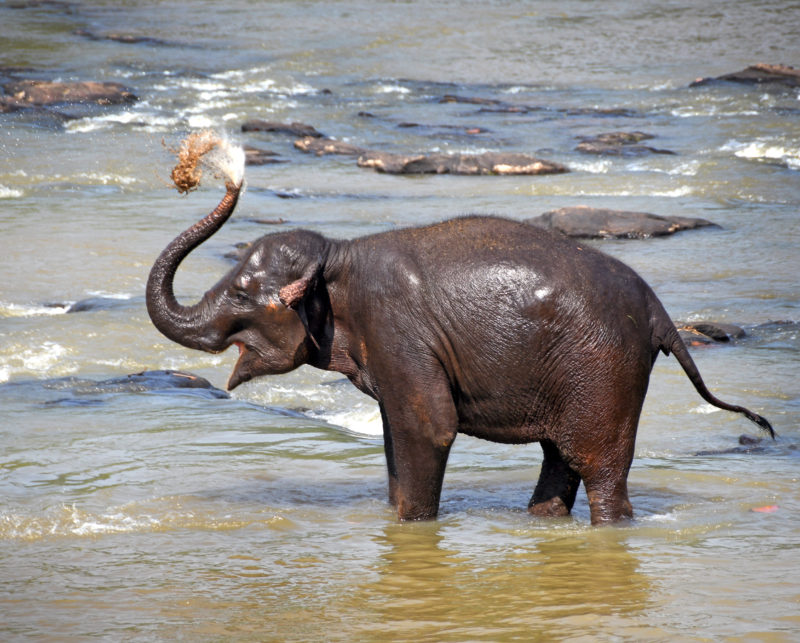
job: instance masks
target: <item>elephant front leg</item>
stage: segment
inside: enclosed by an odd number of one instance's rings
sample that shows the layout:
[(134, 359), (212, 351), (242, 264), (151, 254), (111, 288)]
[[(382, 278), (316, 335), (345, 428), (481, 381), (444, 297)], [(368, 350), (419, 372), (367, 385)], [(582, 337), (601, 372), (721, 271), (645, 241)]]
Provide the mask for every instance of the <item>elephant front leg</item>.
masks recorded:
[(580, 484), (580, 476), (568, 465), (552, 442), (544, 440), (541, 444), (544, 455), (539, 479), (532, 497), (528, 506), (528, 510), (532, 515), (548, 517), (568, 516), (574, 504), (578, 488)]
[(389, 502), (392, 507), (397, 507), (398, 474), (396, 469), (392, 436), (389, 429), (389, 425), (383, 404), (381, 402), (380, 410), (383, 428), (384, 450), (386, 460), (388, 476), (388, 490)]
[(384, 445), (387, 462), (389, 485), (389, 500), (396, 509), (399, 519), (403, 521), (433, 519), (437, 516), (444, 474), (450, 449), (456, 434), (456, 415), (454, 405), (449, 395), (440, 397), (427, 391), (414, 397), (384, 399), (381, 404), (382, 417), (384, 424)]

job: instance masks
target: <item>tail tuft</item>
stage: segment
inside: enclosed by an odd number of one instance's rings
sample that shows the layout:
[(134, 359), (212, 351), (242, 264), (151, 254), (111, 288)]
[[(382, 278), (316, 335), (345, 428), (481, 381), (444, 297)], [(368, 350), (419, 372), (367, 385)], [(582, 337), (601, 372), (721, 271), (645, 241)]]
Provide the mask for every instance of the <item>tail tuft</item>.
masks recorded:
[(746, 409), (741, 410), (747, 418), (759, 426), (761, 430), (769, 434), (773, 441), (776, 437), (776, 434), (770, 422), (765, 418)]

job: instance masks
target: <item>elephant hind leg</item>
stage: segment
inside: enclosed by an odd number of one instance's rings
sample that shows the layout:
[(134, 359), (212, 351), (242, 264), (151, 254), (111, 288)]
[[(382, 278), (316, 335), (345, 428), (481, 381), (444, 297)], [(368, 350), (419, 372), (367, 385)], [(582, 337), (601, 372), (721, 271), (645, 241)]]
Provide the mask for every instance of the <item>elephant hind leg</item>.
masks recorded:
[(569, 516), (574, 503), (581, 478), (565, 461), (554, 444), (549, 441), (542, 441), (541, 446), (543, 450), (544, 457), (539, 478), (533, 495), (528, 506), (528, 510), (532, 515), (547, 517)]
[(612, 446), (596, 448), (590, 456), (578, 459), (575, 466), (580, 475), (585, 487), (589, 503), (591, 522), (594, 525), (615, 523), (633, 519), (633, 511), (628, 493), (627, 478), (633, 458), (635, 427), (633, 422), (633, 429), (620, 432)]
[(633, 510), (628, 495), (626, 476), (610, 479), (602, 475), (598, 479), (589, 479), (585, 481), (590, 510), (591, 520), (592, 525), (617, 523), (623, 521), (633, 519)]

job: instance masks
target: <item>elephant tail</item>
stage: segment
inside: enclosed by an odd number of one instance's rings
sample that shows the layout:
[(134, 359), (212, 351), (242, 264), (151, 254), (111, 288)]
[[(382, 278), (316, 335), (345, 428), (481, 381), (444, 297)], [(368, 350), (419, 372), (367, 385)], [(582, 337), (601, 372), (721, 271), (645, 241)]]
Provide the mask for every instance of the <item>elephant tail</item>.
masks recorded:
[[(677, 329), (664, 311), (659, 322), (656, 326), (655, 341), (657, 349), (663, 351), (665, 355), (673, 354), (692, 383), (699, 395), (707, 402), (718, 408), (742, 414), (757, 425), (774, 439), (776, 434), (769, 421), (765, 418), (744, 407), (727, 403), (714, 396), (708, 389), (698, 369)], [(659, 303), (658, 307), (663, 311), (663, 307)]]

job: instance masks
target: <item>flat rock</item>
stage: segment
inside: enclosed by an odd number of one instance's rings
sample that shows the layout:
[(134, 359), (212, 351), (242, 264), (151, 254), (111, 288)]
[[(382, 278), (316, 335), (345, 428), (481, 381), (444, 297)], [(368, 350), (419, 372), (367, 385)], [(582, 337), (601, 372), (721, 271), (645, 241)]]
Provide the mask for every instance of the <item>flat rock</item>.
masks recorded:
[(127, 88), (122, 84), (111, 82), (84, 81), (80, 82), (62, 82), (38, 80), (21, 80), (3, 84), (4, 95), (0, 97), (0, 102), (12, 108), (36, 107), (47, 106), (63, 103), (76, 103), (106, 105), (122, 104), (136, 101), (137, 97)]
[(674, 154), (673, 151), (638, 144), (642, 141), (654, 138), (654, 136), (643, 132), (635, 131), (633, 132), (615, 132), (605, 133), (590, 137), (581, 137), (581, 141), (575, 149), (580, 152), (590, 154), (612, 156), (640, 156), (650, 154)]
[(525, 220), (527, 223), (554, 230), (571, 237), (584, 238), (620, 238), (639, 239), (669, 235), (679, 231), (717, 225), (704, 219), (672, 216), (667, 217), (649, 213), (612, 210), (585, 206), (573, 206), (547, 212), (537, 217)]
[(453, 154), (407, 155), (378, 152), (368, 152), (359, 157), (357, 164), (361, 167), (374, 169), (379, 172), (391, 174), (447, 174), (470, 175), (531, 175), (564, 173), (569, 171), (566, 166), (524, 154), (495, 152), (476, 155)]
[(275, 152), (270, 150), (264, 150), (247, 145), (244, 146), (245, 156), (245, 161), (246, 165), (255, 166), (286, 162), (276, 157), (279, 155)]
[(306, 136), (295, 141), (294, 147), (304, 152), (312, 153), (318, 156), (329, 155), (335, 155), (358, 156), (366, 153), (365, 149), (348, 143), (325, 137), (320, 137)]
[(690, 346), (696, 346), (719, 343), (728, 343), (736, 339), (742, 338), (746, 336), (745, 330), (738, 326), (732, 324), (704, 321), (698, 322), (677, 322), (675, 323), (680, 335), (686, 344)]
[(700, 86), (718, 82), (731, 82), (747, 84), (775, 84), (793, 87), (800, 87), (800, 71), (788, 65), (759, 63), (750, 66), (740, 71), (727, 74), (718, 77), (700, 78), (691, 83), (690, 86)]
[(242, 132), (260, 131), (285, 134), (302, 137), (313, 137), (318, 138), (324, 136), (311, 125), (298, 122), (285, 123), (255, 119), (246, 121), (241, 127)]

